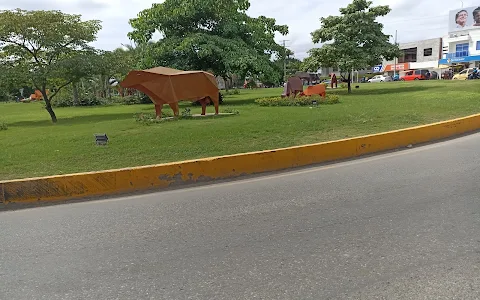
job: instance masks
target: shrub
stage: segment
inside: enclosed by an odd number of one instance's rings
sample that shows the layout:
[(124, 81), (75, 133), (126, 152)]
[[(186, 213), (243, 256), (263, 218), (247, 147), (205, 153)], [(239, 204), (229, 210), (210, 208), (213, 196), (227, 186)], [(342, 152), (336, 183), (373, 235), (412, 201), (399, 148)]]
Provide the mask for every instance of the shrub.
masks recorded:
[(57, 97), (53, 98), (52, 102), (52, 106), (57, 107), (61, 107), (84, 106), (95, 106), (109, 104), (109, 100), (98, 97), (96, 95), (90, 94), (82, 94), (78, 96), (78, 101), (79, 102), (75, 103), (73, 97), (70, 95), (57, 95)]
[(323, 98), (324, 102), (320, 104), (336, 104), (340, 103), (340, 98), (337, 94), (329, 93), (331, 94), (327, 94), (325, 99), (324, 100)]
[(153, 104), (153, 103), (148, 96), (144, 95), (128, 95), (123, 97), (119, 96), (115, 96), (111, 98), (113, 103), (118, 103), (124, 105), (148, 104)]
[(188, 108), (186, 108), (181, 112), (181, 116), (185, 118), (187, 117), (191, 117), (192, 115), (190, 108), (186, 107)]
[(238, 95), (240, 94), (240, 90), (235, 88), (236, 89), (226, 90), (224, 91), (223, 94), (228, 95)]
[(258, 87), (255, 81), (251, 80), (249, 80), (246, 85), (246, 88), (253, 89), (259, 88)]
[(335, 104), (340, 102), (338, 95), (334, 94), (327, 94), (325, 99), (317, 95), (306, 97), (307, 96), (301, 97), (291, 98), (287, 97), (281, 98), (283, 97), (274, 97), (257, 99), (255, 102), (261, 106), (311, 106), (313, 101), (317, 101), (317, 105), (331, 104)]
[(8, 128), (8, 124), (4, 122), (0, 122), (0, 131), (7, 130)]
[(130, 96), (118, 97), (120, 98), (119, 101), (121, 104), (127, 105), (131, 105), (140, 104), (139, 97), (132, 95), (128, 95)]

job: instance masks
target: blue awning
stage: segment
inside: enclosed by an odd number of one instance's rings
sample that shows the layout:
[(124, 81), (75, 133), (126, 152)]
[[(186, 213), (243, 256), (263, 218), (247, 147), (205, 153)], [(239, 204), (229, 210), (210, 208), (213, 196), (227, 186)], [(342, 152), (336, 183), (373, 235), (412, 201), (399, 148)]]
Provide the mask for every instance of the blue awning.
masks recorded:
[(480, 61), (480, 55), (476, 55), (476, 56), (457, 57), (441, 59), (439, 60), (439, 64), (450, 64), (467, 62), (476, 61)]

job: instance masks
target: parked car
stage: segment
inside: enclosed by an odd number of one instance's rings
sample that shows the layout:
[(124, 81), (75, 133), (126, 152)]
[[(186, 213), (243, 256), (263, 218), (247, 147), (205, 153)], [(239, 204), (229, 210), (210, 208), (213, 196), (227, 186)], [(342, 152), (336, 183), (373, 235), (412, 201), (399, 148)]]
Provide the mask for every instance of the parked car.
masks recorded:
[(405, 81), (422, 80), (426, 80), (427, 78), (427, 74), (430, 72), (427, 70), (410, 70), (406, 72), (405, 75), (400, 78), (401, 81)]
[(372, 83), (377, 82), (387, 82), (392, 81), (392, 78), (389, 76), (379, 75), (377, 75), (368, 80), (368, 82)]
[(474, 69), (473, 68), (469, 68), (464, 70), (454, 75), (452, 79), (455, 80), (467, 80), (470, 75), (472, 74)]
[(432, 70), (431, 75), (429, 79), (432, 80), (436, 80), (440, 78), (438, 73), (434, 71), (433, 72)]

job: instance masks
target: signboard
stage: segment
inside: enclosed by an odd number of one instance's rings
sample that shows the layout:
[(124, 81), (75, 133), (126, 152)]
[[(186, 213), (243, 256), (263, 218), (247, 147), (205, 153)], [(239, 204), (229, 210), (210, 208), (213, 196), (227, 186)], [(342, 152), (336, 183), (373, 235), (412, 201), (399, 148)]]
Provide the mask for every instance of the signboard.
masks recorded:
[(470, 56), (462, 57), (454, 58), (456, 57), (447, 58), (439, 60), (439, 64), (447, 64), (462, 63), (474, 61), (480, 61), (480, 55), (476, 56)]
[(462, 8), (450, 11), (449, 16), (449, 32), (454, 32), (458, 31), (472, 29), (476, 29), (474, 28), (480, 29), (480, 1), (479, 5), (474, 7)]
[(372, 73), (378, 73), (382, 71), (383, 66), (381, 65), (376, 65), (378, 66), (374, 66), (372, 69)]
[[(396, 66), (396, 71), (399, 71), (408, 70), (410, 67), (409, 63), (397, 63)], [(384, 71), (394, 71), (395, 69), (395, 64), (388, 64), (390, 65), (386, 65)]]

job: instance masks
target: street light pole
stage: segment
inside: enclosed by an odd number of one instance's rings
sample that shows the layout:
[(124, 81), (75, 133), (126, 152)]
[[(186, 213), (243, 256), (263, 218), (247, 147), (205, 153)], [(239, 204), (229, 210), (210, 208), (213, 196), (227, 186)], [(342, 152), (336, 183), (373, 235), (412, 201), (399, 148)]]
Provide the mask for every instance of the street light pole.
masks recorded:
[(462, 2), (462, 7), (461, 8), (465, 7), (464, 6), (464, 2), (460, 0), (461, 4)]
[(284, 71), (284, 81), (286, 81), (286, 75), (287, 71), (286, 64), (287, 57), (286, 53), (287, 49), (286, 46), (286, 42), (289, 40), (283, 40), (284, 55), (283, 67)]
[[(395, 57), (394, 60), (394, 78), (396, 77), (397, 63), (397, 57)], [(395, 46), (397, 43), (397, 29), (395, 32)]]

